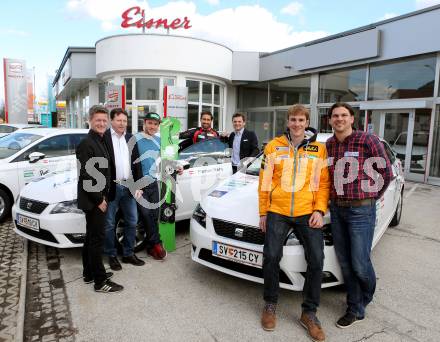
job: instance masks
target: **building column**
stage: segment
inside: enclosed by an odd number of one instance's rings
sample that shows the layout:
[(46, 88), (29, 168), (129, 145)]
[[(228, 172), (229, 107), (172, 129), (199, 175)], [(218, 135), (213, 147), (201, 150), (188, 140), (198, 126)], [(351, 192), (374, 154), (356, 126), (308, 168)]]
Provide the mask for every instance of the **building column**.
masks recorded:
[(310, 126), (316, 128), (318, 128), (319, 116), (318, 108), (317, 108), (319, 89), (319, 73), (316, 73), (311, 75), (311, 80), (310, 101)]

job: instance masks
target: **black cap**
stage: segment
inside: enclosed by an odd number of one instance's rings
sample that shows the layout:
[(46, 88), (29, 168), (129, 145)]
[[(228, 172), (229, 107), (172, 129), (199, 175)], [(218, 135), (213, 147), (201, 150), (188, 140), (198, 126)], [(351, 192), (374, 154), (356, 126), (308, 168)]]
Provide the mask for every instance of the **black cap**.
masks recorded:
[(156, 120), (160, 122), (161, 120), (161, 119), (160, 115), (154, 112), (150, 112), (146, 113), (143, 119), (146, 120)]

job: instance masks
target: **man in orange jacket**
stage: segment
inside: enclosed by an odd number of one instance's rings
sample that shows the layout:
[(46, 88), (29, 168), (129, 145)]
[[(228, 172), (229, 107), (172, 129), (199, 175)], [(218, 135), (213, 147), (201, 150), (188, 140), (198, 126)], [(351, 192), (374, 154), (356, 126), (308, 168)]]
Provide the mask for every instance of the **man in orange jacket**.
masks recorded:
[(301, 105), (296, 105), (288, 109), (287, 116), (287, 129), (285, 134), (270, 141), (265, 148), (259, 178), (259, 202), (260, 228), (265, 234), (263, 269), (264, 281), (264, 296), (265, 304), (261, 321), (263, 329), (271, 331), (276, 327), (276, 305), (278, 300), (279, 284), (279, 263), (282, 257), (284, 243), (291, 228), (303, 246), (307, 265), (303, 294), (302, 313), (300, 321), (314, 341), (325, 341), (325, 336), (320, 323), (316, 316), (316, 312), (319, 305), (324, 254), (323, 228), (323, 215), (327, 211), (330, 183), (326, 160), (327, 156), (325, 144), (316, 142), (317, 131), (309, 126), (309, 110)]

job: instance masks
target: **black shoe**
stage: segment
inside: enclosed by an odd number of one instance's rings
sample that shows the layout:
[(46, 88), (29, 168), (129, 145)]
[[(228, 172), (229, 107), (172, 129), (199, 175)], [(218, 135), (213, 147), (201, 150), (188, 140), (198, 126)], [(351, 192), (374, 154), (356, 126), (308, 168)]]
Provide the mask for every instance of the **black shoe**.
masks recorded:
[(119, 292), (123, 290), (123, 286), (120, 285), (115, 283), (110, 280), (107, 280), (102, 283), (103, 284), (97, 285), (95, 283), (94, 288), (95, 292), (99, 292), (114, 293)]
[(347, 328), (356, 323), (364, 320), (364, 317), (361, 318), (351, 313), (347, 313), (339, 319), (336, 323), (336, 326), (343, 329), (346, 328)]
[[(84, 282), (84, 283), (88, 284), (93, 282), (94, 281), (93, 277), (84, 276), (83, 278)], [(106, 280), (112, 279), (111, 278), (113, 275), (113, 273), (111, 272), (106, 272)]]
[(115, 271), (118, 271), (122, 269), (122, 267), (118, 260), (116, 256), (110, 256), (109, 259), (108, 258), (110, 268)]
[(129, 263), (135, 266), (141, 266), (145, 264), (145, 262), (137, 257), (134, 253), (132, 256), (123, 256), (122, 258), (122, 262), (125, 263)]

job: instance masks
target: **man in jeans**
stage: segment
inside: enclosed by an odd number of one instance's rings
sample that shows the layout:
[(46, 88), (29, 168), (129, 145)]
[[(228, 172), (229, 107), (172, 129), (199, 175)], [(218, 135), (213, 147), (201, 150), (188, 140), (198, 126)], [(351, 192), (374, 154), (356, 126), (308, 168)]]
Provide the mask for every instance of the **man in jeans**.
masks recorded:
[(376, 285), (376, 278), (370, 255), (376, 220), (376, 200), (380, 198), (385, 191), (393, 177), (390, 161), (378, 137), (372, 134), (353, 129), (354, 117), (353, 107), (345, 103), (335, 103), (328, 111), (329, 121), (334, 131), (334, 136), (329, 139), (326, 144), (330, 163), (329, 170), (332, 182), (331, 187), (331, 211), (332, 231), (335, 250), (343, 275), (347, 291), (347, 307), (346, 312), (335, 324), (340, 328), (346, 328), (364, 319), (366, 306), (372, 301)]
[(325, 341), (325, 335), (316, 314), (320, 299), (324, 252), (323, 231), (323, 216), (327, 209), (330, 183), (326, 163), (327, 154), (324, 144), (316, 142), (317, 133), (315, 129), (309, 127), (309, 114), (308, 109), (301, 105), (296, 105), (288, 109), (287, 116), (287, 129), (285, 133), (269, 142), (265, 148), (259, 178), (259, 200), (260, 228), (265, 234), (263, 268), (264, 282), (264, 297), (265, 303), (261, 321), (263, 329), (269, 331), (274, 330), (276, 323), (276, 305), (278, 300), (279, 284), (279, 263), (283, 255), (283, 249), (284, 243), (291, 228), (303, 246), (307, 267), (303, 292), (302, 312), (300, 322), (315, 341)]
[(109, 151), (110, 160), (111, 180), (108, 198), (109, 200), (105, 224), (105, 238), (104, 253), (108, 255), (110, 268), (116, 271), (121, 270), (122, 267), (117, 258), (117, 252), (115, 244), (115, 235), (116, 215), (119, 209), (122, 214), (124, 221), (124, 228), (123, 251), (122, 262), (131, 264), (135, 266), (141, 266), (146, 263), (134, 254), (134, 249), (136, 234), (137, 218), (138, 220), (136, 200), (133, 196), (140, 197), (143, 191), (137, 190), (132, 192), (128, 186), (134, 183), (129, 180), (136, 181), (142, 177), (142, 173), (140, 169), (140, 164), (134, 162), (138, 157), (137, 149), (129, 147), (129, 141), (132, 135), (126, 131), (128, 120), (128, 115), (126, 111), (121, 108), (114, 108), (110, 113), (111, 127), (105, 132), (104, 137), (106, 143)]

